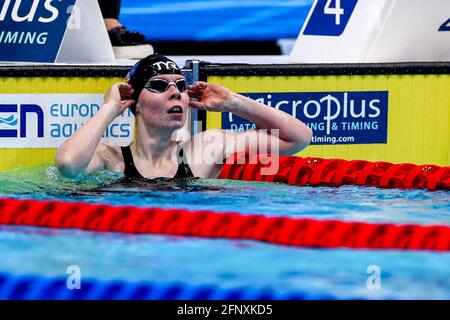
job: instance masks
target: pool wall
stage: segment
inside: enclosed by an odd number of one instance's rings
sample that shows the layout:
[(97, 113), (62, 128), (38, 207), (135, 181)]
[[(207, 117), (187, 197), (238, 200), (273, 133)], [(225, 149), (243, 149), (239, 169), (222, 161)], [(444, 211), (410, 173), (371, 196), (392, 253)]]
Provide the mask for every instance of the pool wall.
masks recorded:
[[(315, 136), (311, 145), (296, 155), (353, 160), (384, 161), (397, 163), (432, 164), (443, 166), (450, 166), (450, 62), (440, 63), (351, 64), (291, 65), (204, 65), (201, 69), (201, 79), (222, 84), (235, 91), (273, 106), (295, 116), (310, 126)], [(206, 129), (217, 128), (243, 130), (249, 127), (248, 122), (228, 114), (208, 113), (206, 117)]]
[[(57, 147), (49, 143), (51, 131), (47, 111), (43, 108), (44, 128), (43, 137), (39, 137), (39, 115), (35, 113), (27, 114), (26, 123), (26, 136), (22, 138), (20, 113), (22, 109), (22, 101), (28, 97), (28, 102), (46, 109), (53, 103), (59, 103), (63, 100), (70, 101), (70, 105), (82, 103), (79, 97), (86, 95), (99, 95), (95, 100), (100, 100), (111, 84), (123, 80), (129, 67), (124, 67), (56, 66), (39, 66), (0, 66), (0, 118), (16, 121), (11, 123), (0, 122), (0, 172), (19, 166), (30, 167), (54, 162), (54, 157)], [(13, 106), (14, 112), (10, 112), (6, 106)], [(62, 124), (64, 121), (61, 116), (57, 121)], [(12, 146), (15, 141), (16, 147)], [(65, 96), (70, 98), (64, 100)], [(56, 94), (59, 98), (54, 98)]]
[[(222, 65), (203, 63), (198, 63), (198, 73), (191, 71), (192, 65), (188, 61), (184, 73), (200, 79), (218, 83), (294, 115), (312, 127), (315, 136), (312, 145), (296, 155), (352, 160), (387, 161), (396, 163), (432, 164), (447, 167), (450, 163), (449, 131), (450, 113), (450, 62), (426, 63), (310, 65), (265, 65), (231, 64)], [(111, 84), (123, 80), (130, 66), (31, 66), (7, 65), (0, 67), (0, 172), (20, 166), (27, 167), (53, 163), (57, 146), (47, 118), (51, 103), (58, 103), (57, 99), (79, 105), (86, 95), (95, 95), (101, 105), (101, 98)], [(219, 128), (241, 130), (251, 128), (251, 124), (242, 119), (227, 114), (194, 112), (191, 119), (202, 121), (202, 129)], [(122, 145), (133, 138), (134, 124), (130, 128), (110, 134)], [(24, 100), (27, 104), (28, 113), (22, 113)], [(71, 133), (59, 137), (59, 143), (69, 137)], [(125, 139), (120, 134), (124, 132), (130, 133)], [(44, 108), (40, 115), (35, 109)], [(56, 119), (63, 122), (71, 120)], [(120, 123), (116, 129), (122, 128)]]

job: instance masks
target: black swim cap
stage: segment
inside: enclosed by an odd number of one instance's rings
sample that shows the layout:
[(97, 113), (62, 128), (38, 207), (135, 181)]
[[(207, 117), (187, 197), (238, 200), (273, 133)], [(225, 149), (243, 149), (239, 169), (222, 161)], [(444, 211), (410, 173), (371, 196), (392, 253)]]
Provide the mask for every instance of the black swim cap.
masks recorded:
[[(149, 79), (157, 75), (166, 74), (182, 74), (180, 69), (175, 62), (165, 56), (157, 54), (152, 54), (137, 62), (128, 73), (126, 79), (128, 84), (132, 85), (134, 90), (133, 99), (137, 102), (140, 94), (144, 87), (148, 83)], [(136, 105), (130, 107), (134, 115), (135, 109)]]

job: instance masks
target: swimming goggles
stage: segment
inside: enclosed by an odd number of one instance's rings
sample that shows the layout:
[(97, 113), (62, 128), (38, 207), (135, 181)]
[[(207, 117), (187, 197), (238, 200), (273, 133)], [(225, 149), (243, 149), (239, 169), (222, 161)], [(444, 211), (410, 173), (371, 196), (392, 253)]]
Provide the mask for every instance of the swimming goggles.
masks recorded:
[(179, 92), (185, 92), (187, 89), (186, 81), (183, 79), (179, 79), (173, 82), (170, 82), (166, 80), (162, 79), (150, 79), (144, 87), (145, 88), (152, 92), (157, 93), (162, 93), (168, 90), (171, 85), (175, 85)]

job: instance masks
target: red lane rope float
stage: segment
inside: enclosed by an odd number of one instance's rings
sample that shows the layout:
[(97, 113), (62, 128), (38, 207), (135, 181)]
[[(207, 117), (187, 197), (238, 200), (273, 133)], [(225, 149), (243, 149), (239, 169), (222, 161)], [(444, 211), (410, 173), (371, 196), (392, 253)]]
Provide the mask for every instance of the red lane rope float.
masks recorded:
[(204, 237), (209, 238), (250, 239), (288, 246), (334, 248), (340, 247), (368, 249), (392, 249), (450, 251), (450, 226), (399, 225), (391, 224), (334, 221), (329, 221), (284, 217), (270, 217), (259, 215), (243, 215), (236, 213), (218, 213), (210, 211), (191, 211), (180, 209), (140, 208), (127, 206), (115, 207), (111, 205), (30, 200), (0, 199), (0, 225), (22, 225), (53, 228), (74, 228), (93, 231), (114, 232), (141, 234), (157, 234)]
[(444, 167), (433, 165), (395, 164), (387, 162), (372, 162), (361, 160), (324, 159), (314, 157), (278, 156), (267, 154), (259, 154), (237, 153), (227, 159), (220, 176), (223, 179), (228, 179), (252, 181), (279, 182), (302, 186), (309, 185), (313, 186), (324, 185), (332, 186), (351, 185), (373, 186), (384, 188), (394, 188), (440, 190), (450, 190), (450, 166)]

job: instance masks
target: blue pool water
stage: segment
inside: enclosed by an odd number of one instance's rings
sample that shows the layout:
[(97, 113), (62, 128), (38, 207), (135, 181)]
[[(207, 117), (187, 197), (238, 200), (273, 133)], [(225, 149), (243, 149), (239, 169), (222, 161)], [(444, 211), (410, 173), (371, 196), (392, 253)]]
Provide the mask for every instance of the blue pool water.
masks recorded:
[[(143, 235), (102, 234), (76, 230), (52, 230), (28, 227), (0, 226), (0, 273), (18, 275), (37, 275), (49, 277), (66, 277), (67, 265), (78, 265), (81, 269), (83, 278), (103, 281), (122, 280), (131, 282), (154, 281), (162, 283), (180, 282), (189, 285), (214, 285), (226, 289), (240, 288), (270, 289), (278, 293), (297, 292), (341, 298), (450, 299), (450, 253), (385, 250), (316, 249), (286, 247), (251, 241), (238, 241)], [(450, 225), (450, 193), (446, 191), (430, 192), (422, 190), (394, 190), (346, 186), (337, 188), (321, 187), (301, 187), (276, 184), (221, 180), (192, 181), (186, 184), (171, 183), (123, 185), (119, 183), (121, 176), (107, 171), (74, 180), (62, 178), (54, 167), (43, 166), (35, 169), (18, 169), (0, 175), (0, 197), (11, 197), (21, 199), (53, 199), (117, 205), (130, 204), (143, 207), (156, 207), (234, 211), (248, 213), (356, 221)], [(369, 266), (377, 266), (381, 272), (381, 289), (368, 289), (367, 284)]]

